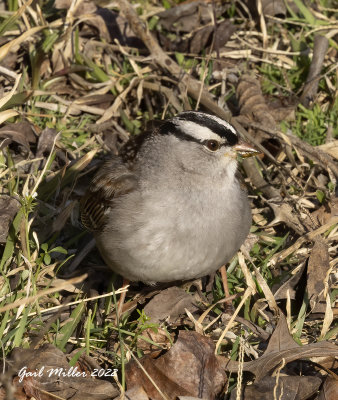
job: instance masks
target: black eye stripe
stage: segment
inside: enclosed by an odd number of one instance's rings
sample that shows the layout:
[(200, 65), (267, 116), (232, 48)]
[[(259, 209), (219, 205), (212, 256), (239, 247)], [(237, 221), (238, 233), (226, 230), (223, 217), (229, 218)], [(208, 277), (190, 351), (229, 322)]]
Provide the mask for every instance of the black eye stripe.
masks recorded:
[(187, 141), (191, 141), (199, 143), (202, 143), (199, 140), (183, 132), (177, 125), (170, 121), (165, 121), (160, 127), (158, 132), (163, 135), (170, 134), (171, 134), (179, 138)]
[(237, 135), (233, 133), (233, 131), (208, 116), (208, 114), (203, 114), (192, 112), (186, 112), (179, 114), (176, 118), (180, 120), (190, 121), (205, 127), (209, 129), (216, 134), (227, 141), (227, 144), (232, 146), (238, 143), (239, 139)]
[(196, 138), (191, 136), (187, 134), (178, 127), (176, 125), (172, 124), (173, 125), (173, 129), (170, 130), (170, 133), (174, 135), (176, 137), (184, 140), (201, 144), (203, 144), (203, 142), (202, 142)]
[[(185, 133), (175, 125), (170, 122), (169, 121), (170, 126), (162, 126), (160, 129), (160, 133), (163, 134), (167, 134), (169, 133), (178, 138), (182, 140), (184, 140), (197, 143), (206, 146), (209, 141), (214, 139), (208, 139), (201, 141)], [(229, 144), (227, 143), (221, 143), (216, 140), (213, 141), (218, 142), (219, 146), (219, 148), (223, 146), (227, 146)]]

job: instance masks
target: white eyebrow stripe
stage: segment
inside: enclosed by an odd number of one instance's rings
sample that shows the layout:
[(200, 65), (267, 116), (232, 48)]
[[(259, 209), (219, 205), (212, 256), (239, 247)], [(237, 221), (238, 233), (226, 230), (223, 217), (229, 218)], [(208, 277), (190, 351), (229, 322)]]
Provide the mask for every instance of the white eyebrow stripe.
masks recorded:
[(207, 127), (201, 125), (192, 121), (175, 119), (175, 124), (181, 128), (184, 133), (196, 139), (197, 140), (202, 142), (206, 140), (212, 140), (210, 139), (216, 140), (221, 143), (225, 143), (225, 139), (220, 137), (220, 136)]

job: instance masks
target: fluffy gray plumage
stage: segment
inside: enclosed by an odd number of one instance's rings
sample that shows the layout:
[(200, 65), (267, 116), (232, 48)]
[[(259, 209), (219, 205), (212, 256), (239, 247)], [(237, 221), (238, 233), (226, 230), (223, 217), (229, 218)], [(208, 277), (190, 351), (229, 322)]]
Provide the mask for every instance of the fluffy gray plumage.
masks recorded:
[[(238, 140), (237, 133), (231, 125), (219, 118), (202, 113), (189, 112), (180, 114), (153, 133), (146, 135), (140, 142), (139, 147), (131, 162), (127, 164), (123, 158), (115, 157), (105, 163), (94, 179), (83, 203), (82, 219), (85, 225), (94, 232), (98, 247), (106, 263), (115, 271), (131, 281), (158, 282), (166, 282), (196, 278), (213, 272), (230, 260), (245, 240), (251, 225), (251, 212), (246, 192), (242, 189), (236, 176), (237, 166), (236, 144)], [(220, 147), (216, 150), (210, 150), (210, 140), (218, 143)]]

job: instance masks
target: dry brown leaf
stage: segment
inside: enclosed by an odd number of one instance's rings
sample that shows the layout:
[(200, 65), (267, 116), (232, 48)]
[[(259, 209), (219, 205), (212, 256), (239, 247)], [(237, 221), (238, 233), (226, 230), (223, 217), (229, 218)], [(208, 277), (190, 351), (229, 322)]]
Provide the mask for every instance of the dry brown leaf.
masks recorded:
[[(6, 392), (4, 388), (2, 386), (0, 389), (0, 400), (6, 400)], [(17, 400), (21, 400), (21, 398), (19, 399), (15, 399)]]
[(337, 400), (338, 398), (338, 382), (337, 378), (335, 379), (334, 377), (328, 376), (324, 384), (322, 389), (319, 394), (317, 400)]
[(157, 323), (163, 321), (169, 317), (170, 317), (171, 322), (175, 322), (179, 317), (181, 315), (185, 315), (185, 309), (188, 309), (191, 313), (195, 312), (198, 308), (194, 303), (194, 298), (190, 294), (186, 293), (183, 289), (176, 287), (171, 287), (167, 289), (162, 291), (157, 295), (144, 307), (144, 311), (147, 316), (151, 318), (151, 321)]
[(229, 20), (224, 20), (216, 26), (210, 25), (205, 26), (201, 29), (198, 29), (192, 36), (190, 40), (190, 53), (199, 54), (203, 50), (205, 51), (206, 47), (212, 43), (212, 38), (214, 38), (213, 47), (216, 51), (223, 47), (228, 41), (236, 28)]
[(295, 121), (295, 114), (296, 104), (284, 105), (281, 104), (279, 107), (276, 107), (275, 104), (271, 104), (273, 105), (270, 105), (270, 113), (276, 122), (289, 121)]
[[(26, 394), (24, 390), (23, 385), (18, 383), (19, 379), (19, 377), (15, 376), (12, 382), (12, 390), (14, 390), (15, 396), (15, 400), (30, 400)], [(4, 400), (8, 400), (8, 396), (7, 395), (6, 390), (4, 390), (5, 393)]]
[[(149, 397), (154, 400), (163, 400), (162, 392), (168, 399), (174, 399), (179, 395), (189, 395), (189, 392), (174, 381), (169, 378), (166, 373), (168, 371), (157, 368), (155, 360), (148, 356), (147, 356), (139, 360), (140, 366), (134, 361), (129, 362), (126, 367), (126, 380), (128, 389), (137, 386), (141, 386)], [(153, 382), (158, 386), (156, 388)], [(174, 368), (174, 366), (170, 366), (170, 368)]]
[(322, 145), (317, 146), (320, 150), (325, 152), (329, 154), (336, 159), (338, 159), (338, 140), (334, 140), (331, 142), (329, 142)]
[(77, 203), (76, 201), (71, 201), (67, 206), (63, 207), (60, 213), (55, 219), (52, 224), (51, 230), (50, 228), (49, 230), (49, 234), (51, 235), (56, 232), (60, 232), (62, 230), (66, 223), (74, 207)]
[(12, 197), (5, 195), (1, 195), (0, 200), (0, 243), (5, 243), (7, 239), (9, 228), (12, 222), (12, 221), (20, 207), (20, 204), (18, 200)]
[(198, 0), (196, 1), (187, 2), (178, 5), (157, 14), (159, 18), (160, 23), (165, 29), (169, 31), (184, 32), (191, 32), (195, 29), (199, 27), (207, 24), (211, 22), (212, 14), (212, 5)]
[(327, 370), (329, 370), (327, 369), (333, 370), (338, 368), (338, 358), (336, 358), (333, 356), (329, 356), (325, 357), (313, 357), (311, 361), (314, 363), (318, 364), (321, 367)]
[(267, 376), (258, 383), (246, 386), (244, 394), (244, 400), (269, 400), (273, 399), (284, 400), (306, 400), (317, 391), (322, 381), (319, 377), (305, 376), (291, 376), (269, 377)]
[(15, 142), (25, 147), (28, 152), (30, 148), (29, 143), (36, 143), (36, 137), (30, 123), (23, 121), (24, 122), (14, 123), (8, 124), (0, 129), (0, 141), (1, 139), (0, 149), (1, 149), (9, 145), (10, 143)]
[[(244, 362), (242, 370), (252, 372), (256, 377), (256, 383), (261, 380), (283, 362), (287, 364), (293, 361), (301, 359), (307, 359), (311, 357), (326, 356), (331, 356), (338, 355), (338, 346), (328, 342), (323, 341), (302, 346), (299, 346), (293, 339), (289, 332), (285, 317), (281, 312), (277, 326), (270, 339), (268, 347), (262, 356), (254, 361)], [(226, 364), (226, 369), (232, 372), (238, 371), (238, 362), (230, 361)]]
[(236, 26), (232, 24), (230, 20), (224, 20), (217, 25), (215, 34), (214, 39), (214, 44), (213, 49), (217, 50), (216, 51), (225, 46), (225, 45), (229, 40), (232, 35), (236, 30)]
[[(49, 392), (54, 400), (56, 395), (65, 399), (80, 400), (93, 399), (102, 400), (114, 397), (118, 394), (118, 390), (109, 382), (105, 380), (94, 379), (89, 372), (81, 371), (78, 366), (75, 371), (83, 375), (81, 376), (72, 376), (69, 364), (65, 354), (54, 346), (50, 344), (46, 344), (38, 349), (28, 349), (16, 348), (12, 353), (11, 358), (18, 372), (19, 379), (15, 380), (18, 389), (23, 388), (24, 392), (30, 397), (39, 398), (45, 400), (50, 400)], [(23, 371), (30, 372), (35, 372), (36, 376), (26, 376)], [(63, 376), (62, 371), (63, 373), (70, 376)]]
[[(147, 357), (140, 360), (141, 364), (165, 396), (170, 399), (174, 399), (178, 396), (193, 396), (208, 399), (214, 399), (217, 394), (221, 391), (226, 381), (226, 376), (219, 360), (214, 354), (215, 348), (213, 341), (209, 338), (201, 335), (195, 332), (184, 331), (180, 331), (177, 341), (171, 349), (164, 355), (155, 360)], [(126, 370), (126, 378), (128, 387), (142, 386), (149, 397), (155, 400), (162, 400), (164, 399), (135, 361), (128, 363)]]
[[(108, 42), (113, 43), (116, 39), (120, 44), (134, 47), (143, 47), (141, 42), (136, 38), (128, 25), (126, 20), (118, 13), (103, 7), (99, 7), (91, 0), (80, 1), (73, 12), (73, 16), (77, 18), (81, 18), (81, 21), (98, 30), (100, 38)], [(69, 9), (72, 3), (72, 0), (55, 0), (55, 7), (58, 9)]]
[[(312, 213), (311, 214), (312, 219), (313, 218), (315, 222), (317, 222), (319, 226), (322, 225), (326, 224), (332, 218), (336, 216), (338, 216), (338, 197), (333, 197), (333, 198), (323, 205), (317, 210)], [(309, 223), (311, 222), (310, 220)]]
[(55, 396), (54, 396), (46, 391), (41, 385), (39, 381), (33, 377), (28, 377), (24, 379), (22, 384), (24, 393), (25, 393), (28, 399), (35, 398), (33, 399), (46, 400), (55, 400)]
[[(141, 386), (136, 386), (131, 388), (125, 392), (125, 399), (132, 400), (148, 400), (149, 398), (144, 390)], [(120, 400), (121, 398), (121, 396), (119, 396), (114, 399), (115, 400)]]
[(295, 342), (290, 333), (289, 330), (286, 319), (283, 313), (281, 313), (276, 328), (271, 337), (267, 348), (264, 354), (265, 355), (276, 352), (280, 352), (292, 348), (300, 346)]
[(283, 17), (286, 16), (286, 10), (285, 1), (283, 0), (261, 0), (262, 2), (262, 11), (264, 15), (277, 16)]
[(50, 128), (46, 127), (48, 128), (43, 129), (40, 134), (38, 140), (37, 150), (36, 155), (37, 158), (44, 156), (48, 156), (51, 151), (54, 144), (55, 138), (56, 137), (58, 133), (55, 129)]
[[(108, 10), (104, 8), (100, 8), (96, 13), (97, 14), (85, 15), (87, 16), (80, 18), (89, 25), (99, 30), (99, 34), (100, 38), (108, 42), (112, 41), (115, 39), (115, 35), (111, 36), (108, 30), (107, 21), (105, 24), (105, 20), (104, 16), (107, 18), (105, 19), (109, 21), (109, 19), (110, 15), (113, 15), (112, 11)], [(113, 20), (111, 17), (110, 19)]]
[[(257, 18), (260, 16), (260, 12), (264, 17), (273, 16), (279, 16), (282, 18), (286, 16), (286, 11), (285, 1), (283, 0), (260, 0), (260, 2), (253, 1), (251, 0), (246, 0), (245, 2), (247, 6), (250, 10), (253, 15)], [(259, 11), (258, 8), (259, 3), (261, 3), (261, 8)]]
[[(239, 83), (237, 87), (237, 94), (240, 110), (241, 115), (246, 117), (252, 120), (268, 126), (274, 129), (276, 125), (275, 121), (270, 113), (268, 105), (267, 105), (263, 96), (259, 81), (254, 77), (247, 74), (242, 76)], [(258, 135), (260, 141), (261, 141), (269, 137), (265, 132), (256, 130), (253, 134), (257, 136)]]
[[(168, 333), (164, 330), (158, 327), (156, 330), (149, 328), (143, 331), (142, 330), (142, 335), (138, 337), (137, 344), (137, 348), (143, 351), (144, 354), (148, 354), (151, 353), (154, 359), (164, 348), (169, 348), (170, 344), (170, 339), (169, 341)], [(160, 347), (152, 344), (142, 338), (144, 337), (160, 345)]]
[(308, 296), (312, 312), (325, 312), (326, 305), (324, 295), (324, 281), (326, 277), (328, 271), (330, 267), (330, 259), (327, 245), (321, 236), (317, 236), (309, 258), (308, 264), (307, 277), (307, 288)]
[(197, 31), (193, 36), (191, 40), (190, 47), (190, 52), (194, 54), (199, 54), (202, 49), (205, 49), (210, 39), (210, 35), (214, 32), (214, 27), (210, 25), (208, 25)]
[(274, 294), (275, 301), (279, 300), (288, 298), (288, 297), (293, 300), (296, 298), (296, 287), (302, 278), (306, 265), (304, 262), (299, 269), (299, 267), (296, 268), (295, 274), (294, 271), (291, 271), (292, 277), (289, 279), (278, 288)]

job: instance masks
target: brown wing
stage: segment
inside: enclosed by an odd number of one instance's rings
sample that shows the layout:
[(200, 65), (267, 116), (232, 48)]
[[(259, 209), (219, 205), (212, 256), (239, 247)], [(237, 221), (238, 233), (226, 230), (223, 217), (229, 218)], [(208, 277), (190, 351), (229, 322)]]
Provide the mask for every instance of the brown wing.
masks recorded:
[(106, 223), (107, 210), (113, 205), (113, 199), (129, 192), (135, 189), (137, 185), (137, 178), (123, 163), (119, 157), (115, 157), (110, 160), (105, 162), (95, 176), (92, 181), (89, 188), (80, 203), (81, 209), (81, 221), (85, 228), (91, 231), (99, 231), (103, 229)]

